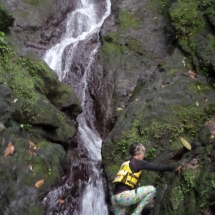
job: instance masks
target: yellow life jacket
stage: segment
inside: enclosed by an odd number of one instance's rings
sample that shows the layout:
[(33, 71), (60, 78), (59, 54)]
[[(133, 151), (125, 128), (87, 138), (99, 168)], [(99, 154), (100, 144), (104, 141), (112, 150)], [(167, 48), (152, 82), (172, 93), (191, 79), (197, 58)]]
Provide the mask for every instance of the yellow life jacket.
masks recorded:
[(136, 184), (137, 184), (138, 180), (139, 179), (142, 172), (143, 171), (136, 172), (138, 173), (133, 173), (130, 168), (129, 165), (130, 161), (128, 161), (124, 162), (121, 166), (120, 169), (115, 178), (113, 182), (111, 183), (116, 183), (118, 182), (123, 183), (129, 186), (133, 189), (134, 189)]

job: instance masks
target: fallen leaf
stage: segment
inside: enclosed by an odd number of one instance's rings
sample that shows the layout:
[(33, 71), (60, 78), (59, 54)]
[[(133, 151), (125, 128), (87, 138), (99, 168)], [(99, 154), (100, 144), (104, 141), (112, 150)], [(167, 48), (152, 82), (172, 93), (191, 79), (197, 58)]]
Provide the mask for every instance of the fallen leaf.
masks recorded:
[(209, 142), (212, 143), (214, 141), (215, 137), (214, 135), (211, 135), (209, 138)]
[(12, 102), (12, 103), (16, 103), (18, 99), (14, 99)]
[(189, 142), (183, 138), (181, 136), (180, 139), (183, 145), (189, 150), (191, 150), (191, 146)]
[(117, 108), (118, 111), (122, 111), (124, 109), (120, 108)]
[(183, 65), (186, 66), (185, 58), (186, 60), (185, 56), (182, 60)]
[(64, 202), (66, 200), (60, 199), (59, 198), (58, 203), (60, 203), (60, 204)]
[(41, 187), (44, 183), (44, 179), (40, 180), (35, 183), (35, 187), (37, 188)]
[(32, 165), (29, 165), (29, 170), (32, 171), (33, 169)]
[(13, 142), (9, 142), (9, 143), (5, 151), (4, 157), (8, 156), (9, 155), (14, 153), (15, 148), (12, 143)]
[(194, 71), (190, 70), (187, 72), (189, 73), (191, 78), (193, 79), (196, 78), (197, 75)]
[(32, 154), (35, 152), (33, 150), (29, 150), (29, 153)]
[(182, 166), (181, 164), (176, 170), (176, 173), (177, 171), (180, 175)]
[(34, 147), (38, 147), (31, 141), (29, 141), (30, 146)]

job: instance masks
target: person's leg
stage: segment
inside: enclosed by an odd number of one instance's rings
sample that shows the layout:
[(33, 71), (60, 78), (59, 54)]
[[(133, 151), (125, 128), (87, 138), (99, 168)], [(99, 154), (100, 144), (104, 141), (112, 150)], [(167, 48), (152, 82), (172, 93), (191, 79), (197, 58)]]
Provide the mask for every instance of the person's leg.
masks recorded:
[[(132, 214), (133, 215), (140, 215), (142, 210), (145, 206), (147, 204), (154, 198), (156, 192), (156, 188), (152, 186), (144, 186), (137, 189), (137, 194), (136, 198), (139, 203), (138, 204), (136, 208)], [(141, 201), (138, 201), (139, 200)]]
[[(128, 206), (132, 205), (136, 203), (139, 203), (137, 207), (133, 213), (131, 214), (134, 215), (139, 215), (141, 212), (144, 206), (147, 204), (154, 198), (156, 190), (155, 187), (151, 186), (144, 186), (137, 189), (137, 192), (134, 191), (136, 190), (126, 191), (125, 191), (119, 194), (113, 196), (114, 199), (111, 201), (114, 202), (116, 208), (122, 209)], [(119, 210), (118, 211), (119, 213)]]
[(122, 206), (118, 205), (118, 202), (117, 202), (114, 194), (111, 198), (111, 200), (114, 210), (114, 215), (125, 215), (126, 208), (124, 207), (126, 206)]

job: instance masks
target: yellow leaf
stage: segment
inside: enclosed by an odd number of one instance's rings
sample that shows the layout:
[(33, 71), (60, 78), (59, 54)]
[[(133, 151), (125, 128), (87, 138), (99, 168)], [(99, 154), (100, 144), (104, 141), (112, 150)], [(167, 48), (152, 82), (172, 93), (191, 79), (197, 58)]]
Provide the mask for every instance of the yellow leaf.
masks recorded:
[(16, 103), (18, 99), (14, 99), (12, 102), (12, 103)]
[(44, 179), (40, 180), (35, 183), (35, 187), (37, 188), (41, 187), (44, 183)]
[(122, 111), (124, 109), (120, 108), (117, 108), (118, 111)]
[(180, 139), (183, 145), (189, 150), (191, 150), (191, 146), (189, 142), (183, 138), (181, 136)]

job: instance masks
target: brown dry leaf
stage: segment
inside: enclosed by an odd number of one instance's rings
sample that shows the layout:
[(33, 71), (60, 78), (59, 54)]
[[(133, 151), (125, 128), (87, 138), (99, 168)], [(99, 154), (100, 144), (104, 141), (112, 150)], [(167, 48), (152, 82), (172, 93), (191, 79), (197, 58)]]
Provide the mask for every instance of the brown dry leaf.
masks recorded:
[(29, 141), (30, 146), (34, 147), (38, 147), (31, 141)]
[(177, 171), (180, 175), (182, 166), (181, 164), (176, 170), (176, 173)]
[(40, 180), (35, 183), (35, 187), (37, 188), (41, 187), (44, 183), (44, 179)]
[(32, 154), (35, 152), (33, 150), (29, 150), (29, 153)]
[(59, 199), (58, 202), (59, 204), (60, 202), (60, 204), (64, 202), (64, 200), (63, 199)]
[(193, 79), (196, 78), (197, 75), (194, 71), (190, 70), (187, 72), (189, 73), (191, 78)]
[(14, 153), (15, 149), (15, 148), (12, 143), (13, 142), (9, 142), (9, 143), (5, 151), (4, 157), (8, 156), (9, 155)]

